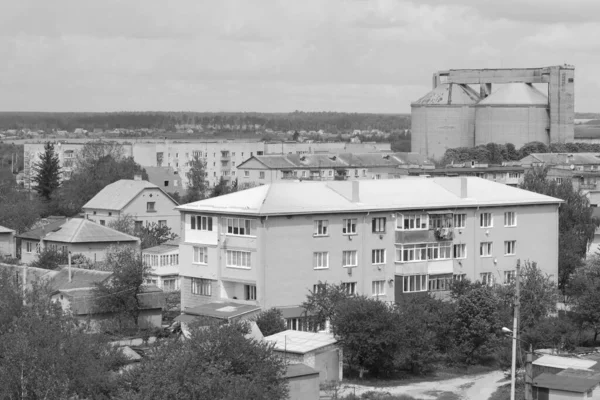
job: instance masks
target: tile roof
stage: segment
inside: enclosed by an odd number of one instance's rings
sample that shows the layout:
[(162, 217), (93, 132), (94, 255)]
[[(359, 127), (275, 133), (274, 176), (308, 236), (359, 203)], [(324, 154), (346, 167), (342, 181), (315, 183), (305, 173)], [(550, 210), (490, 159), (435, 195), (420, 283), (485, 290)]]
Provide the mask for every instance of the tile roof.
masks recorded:
[(292, 353), (303, 354), (331, 345), (337, 343), (337, 341), (332, 334), (308, 332), (291, 330), (288, 330), (263, 338), (274, 345), (274, 349), (278, 351), (284, 351)]
[(89, 201), (83, 206), (84, 209), (88, 208), (108, 210), (120, 210), (136, 197), (139, 193), (148, 188), (158, 188), (158, 186), (150, 182), (142, 180), (134, 180), (122, 179), (106, 186)]
[(64, 267), (51, 279), (50, 284), (51, 288), (56, 291), (63, 290), (77, 290), (94, 288), (96, 284), (106, 281), (113, 273), (109, 271), (103, 271), (75, 268), (71, 267), (71, 281), (69, 282), (69, 267)]
[[(562, 202), (562, 200), (505, 185), (476, 177), (452, 177), (430, 178), (415, 177), (402, 179), (380, 180), (298, 182), (278, 182), (180, 206), (175, 209), (184, 211), (248, 215), (279, 215), (325, 213), (334, 213), (433, 208), (459, 208), (496, 205), (555, 204)], [(467, 197), (461, 198), (461, 184), (466, 184)], [(358, 201), (352, 201), (353, 189), (358, 193)]]
[(56, 229), (48, 233), (44, 236), (44, 240), (53, 242), (72, 243), (112, 242), (136, 242), (140, 240), (139, 238), (126, 234), (105, 226), (96, 223), (86, 219), (78, 218), (74, 218), (69, 220)]
[(41, 226), (22, 233), (15, 236), (20, 238), (27, 239), (39, 240), (45, 236), (49, 233), (61, 227), (65, 222), (66, 224), (68, 218), (64, 217), (60, 219), (55, 219), (49, 220)]
[(598, 385), (598, 380), (594, 379), (582, 378), (570, 376), (555, 375), (548, 373), (542, 373), (533, 379), (533, 386), (571, 392), (584, 393), (592, 389)]
[(526, 163), (531, 162), (542, 162), (548, 164), (572, 164), (576, 165), (589, 164), (595, 165), (600, 164), (600, 153), (532, 153), (527, 157), (523, 158), (521, 161)]
[(198, 316), (205, 316), (223, 319), (228, 319), (238, 317), (251, 312), (260, 310), (260, 307), (255, 305), (242, 304), (231, 302), (213, 302), (190, 308), (186, 308), (183, 310), (184, 314)]
[(15, 231), (11, 229), (0, 225), (0, 233), (15, 233)]

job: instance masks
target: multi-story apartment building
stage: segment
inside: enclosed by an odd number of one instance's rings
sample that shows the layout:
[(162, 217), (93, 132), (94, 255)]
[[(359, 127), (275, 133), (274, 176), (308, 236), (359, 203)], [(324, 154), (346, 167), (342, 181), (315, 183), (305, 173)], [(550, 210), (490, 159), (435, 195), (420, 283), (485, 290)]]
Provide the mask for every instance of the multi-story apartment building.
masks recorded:
[(310, 290), (318, 290), (318, 282), (342, 283), (348, 292), (373, 296), (388, 301), (398, 301), (417, 292), (446, 291), (450, 280), (467, 278), (490, 284), (507, 282), (514, 277), (517, 260), (530, 260), (556, 279), (558, 266), (558, 207), (561, 200), (474, 177), (459, 178), (415, 178), (411, 179), (299, 182), (280, 182), (180, 206), (182, 222), (180, 252), (182, 307), (190, 307), (217, 300), (248, 302), (265, 307), (279, 307), (289, 310), (302, 304)]
[[(369, 152), (390, 151), (390, 143), (347, 143), (343, 142), (319, 143), (242, 141), (230, 140), (226, 141), (174, 140), (121, 140), (115, 140), (123, 145), (123, 156), (132, 156), (137, 163), (144, 167), (169, 167), (176, 171), (182, 181), (184, 187), (188, 186), (186, 174), (189, 170), (190, 163), (196, 155), (205, 162), (207, 179), (211, 185), (217, 184), (221, 178), (228, 180), (236, 179), (239, 175), (237, 168), (242, 162), (255, 155), (272, 154), (300, 154), (324, 152), (358, 152), (362, 153)], [(67, 142), (55, 140), (55, 150), (58, 154), (60, 163), (63, 168), (63, 178), (68, 180), (77, 152), (90, 140), (81, 140), (71, 139)], [(27, 187), (31, 186), (32, 167), (38, 160), (43, 151), (44, 141), (39, 141), (35, 143), (25, 143), (24, 148), (24, 180)]]

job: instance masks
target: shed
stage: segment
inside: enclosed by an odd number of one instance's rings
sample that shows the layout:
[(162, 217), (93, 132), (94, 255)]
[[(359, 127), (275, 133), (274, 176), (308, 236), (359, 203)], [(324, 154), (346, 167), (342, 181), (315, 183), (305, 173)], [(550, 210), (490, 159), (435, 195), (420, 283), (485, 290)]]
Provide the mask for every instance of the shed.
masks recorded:
[(291, 364), (302, 363), (318, 371), (320, 375), (320, 382), (343, 380), (342, 355), (342, 350), (337, 345), (337, 341), (332, 334), (324, 333), (317, 333), (291, 330), (287, 330), (270, 336), (265, 337), (265, 341), (272, 343), (276, 352), (280, 354)]
[(288, 400), (318, 400), (320, 395), (319, 372), (316, 370), (304, 364), (292, 364), (288, 365), (285, 377), (288, 383), (289, 391)]
[(533, 361), (533, 378), (543, 373), (556, 374), (566, 369), (587, 370), (596, 364), (596, 361), (589, 360), (571, 357), (564, 357), (552, 355), (544, 355)]
[(597, 389), (598, 385), (598, 379), (594, 379), (582, 377), (560, 375), (556, 375), (548, 373), (543, 373), (533, 379), (533, 399), (540, 400), (584, 399), (596, 399), (600, 398), (600, 393)]

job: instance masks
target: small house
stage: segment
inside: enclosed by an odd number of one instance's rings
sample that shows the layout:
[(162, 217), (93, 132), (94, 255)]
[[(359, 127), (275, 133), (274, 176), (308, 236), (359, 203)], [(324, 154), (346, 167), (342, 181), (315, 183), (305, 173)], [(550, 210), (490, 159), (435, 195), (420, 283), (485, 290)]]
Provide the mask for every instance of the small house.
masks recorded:
[(261, 308), (255, 305), (243, 304), (228, 302), (212, 302), (193, 307), (188, 307), (184, 308), (183, 313), (174, 320), (184, 324), (188, 324), (198, 320), (202, 320), (215, 322), (226, 323), (244, 320), (250, 320), (260, 312)]
[(15, 231), (6, 227), (0, 226), (0, 256), (15, 257)]
[(534, 378), (543, 373), (557, 374), (562, 371), (569, 369), (582, 370), (587, 370), (593, 367), (596, 363), (596, 361), (571, 357), (565, 357), (553, 355), (543, 355), (532, 362), (533, 376)]
[(598, 390), (599, 378), (572, 376), (559, 374), (543, 373), (533, 379), (532, 391), (533, 395), (533, 400), (556, 400), (589, 399), (600, 399), (600, 390)]

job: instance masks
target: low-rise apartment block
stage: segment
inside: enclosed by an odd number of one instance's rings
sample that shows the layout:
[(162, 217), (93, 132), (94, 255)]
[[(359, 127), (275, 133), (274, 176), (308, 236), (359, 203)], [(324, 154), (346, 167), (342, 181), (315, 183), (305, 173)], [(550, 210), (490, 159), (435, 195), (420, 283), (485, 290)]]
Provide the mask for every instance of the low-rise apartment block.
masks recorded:
[(488, 284), (509, 282), (514, 276), (517, 259), (536, 261), (542, 270), (556, 279), (558, 266), (558, 207), (561, 200), (478, 178), (416, 178), (412, 179), (301, 182), (280, 182), (180, 206), (181, 218), (180, 273), (182, 277), (182, 307), (190, 307), (217, 300), (235, 301), (269, 307), (282, 307), (289, 323), (294, 319), (293, 309), (303, 302), (310, 290), (318, 290), (318, 282), (342, 283), (348, 292), (376, 297), (386, 301), (399, 301), (416, 293), (446, 291), (452, 279), (468, 279)]

